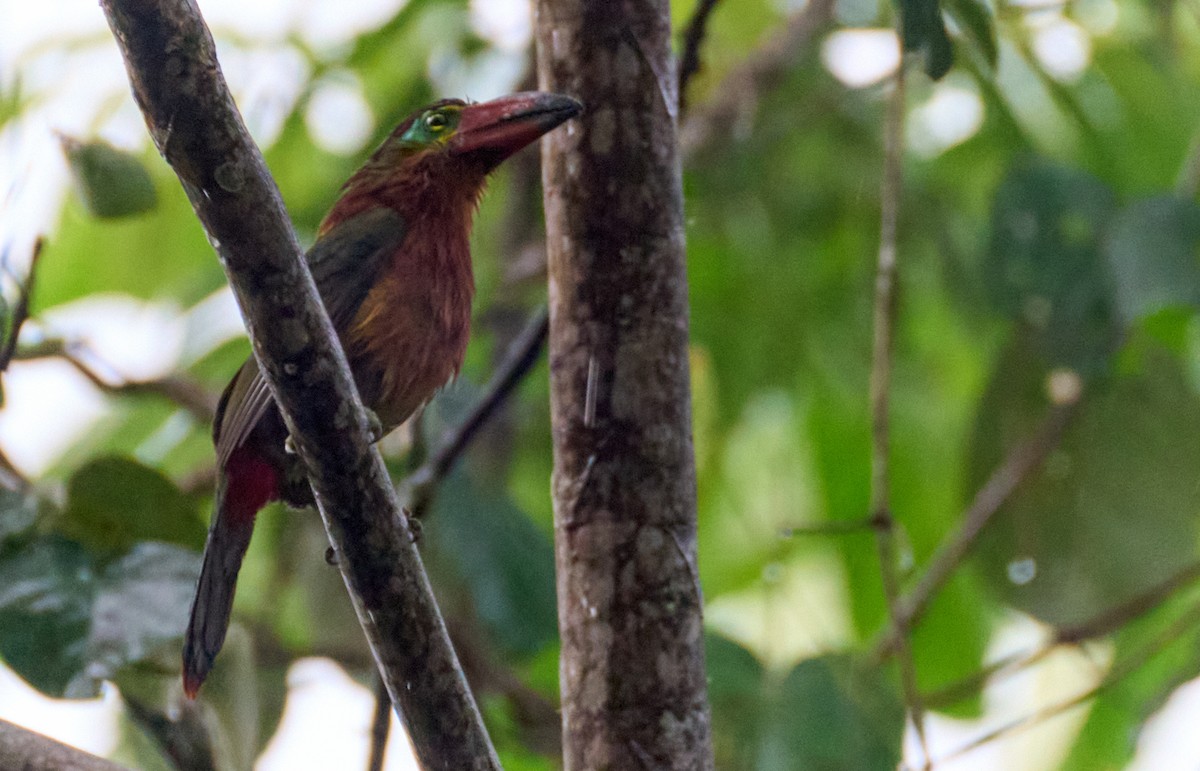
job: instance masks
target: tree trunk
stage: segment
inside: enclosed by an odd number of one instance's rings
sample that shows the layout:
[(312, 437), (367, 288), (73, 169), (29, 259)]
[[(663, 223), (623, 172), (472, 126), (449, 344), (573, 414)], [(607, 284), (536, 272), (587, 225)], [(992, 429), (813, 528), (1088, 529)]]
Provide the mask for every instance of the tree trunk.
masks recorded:
[(709, 715), (706, 697), (700, 590), (696, 568), (696, 518), (688, 359), (688, 317), (681, 185), (676, 132), (676, 81), (671, 53), (668, 1), (539, 0), (537, 28), (540, 86), (581, 98), (586, 108), (582, 119), (543, 144), (551, 316), (550, 355), (555, 462), (553, 484), (556, 530), (564, 750), (566, 769), (712, 768)]

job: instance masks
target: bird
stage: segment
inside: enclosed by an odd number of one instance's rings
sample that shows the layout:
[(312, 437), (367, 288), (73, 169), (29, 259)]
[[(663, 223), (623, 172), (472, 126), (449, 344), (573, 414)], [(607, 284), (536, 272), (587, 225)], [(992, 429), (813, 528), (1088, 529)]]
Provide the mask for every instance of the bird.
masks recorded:
[[(304, 257), (346, 354), (363, 403), (379, 420), (380, 435), (401, 424), (459, 372), (468, 342), (474, 286), (469, 240), (472, 221), (488, 176), (503, 160), (582, 111), (582, 104), (568, 96), (531, 90), (480, 103), (446, 98), (416, 111), (399, 124), (348, 181), (318, 228), (315, 241)], [(313, 503), (301, 462), (287, 449), (288, 431), (254, 356), (246, 360), (221, 395), (213, 424), (217, 479), (214, 509), (184, 641), (182, 676), (185, 694), (194, 700), (221, 648), (229, 625), (238, 573), (251, 539), (257, 512), (276, 499), (300, 509)]]

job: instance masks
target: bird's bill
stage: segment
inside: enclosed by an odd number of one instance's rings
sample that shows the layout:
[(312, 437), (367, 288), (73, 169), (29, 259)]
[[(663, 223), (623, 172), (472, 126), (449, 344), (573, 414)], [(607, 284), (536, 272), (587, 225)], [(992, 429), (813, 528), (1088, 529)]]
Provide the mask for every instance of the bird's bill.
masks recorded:
[(457, 155), (477, 155), (493, 166), (580, 112), (583, 106), (574, 99), (563, 95), (541, 92), (522, 92), (482, 103), (468, 105), (463, 109), (456, 134), (449, 142), (450, 153)]

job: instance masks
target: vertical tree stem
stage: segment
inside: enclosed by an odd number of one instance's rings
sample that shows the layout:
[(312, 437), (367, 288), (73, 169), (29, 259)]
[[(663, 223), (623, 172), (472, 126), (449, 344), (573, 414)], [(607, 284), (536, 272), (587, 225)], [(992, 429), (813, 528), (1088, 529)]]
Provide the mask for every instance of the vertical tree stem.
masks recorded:
[(551, 399), (555, 457), (553, 484), (556, 535), (565, 769), (709, 769), (712, 763), (702, 639), (701, 594), (696, 578), (696, 506), (688, 363), (688, 315), (681, 186), (676, 126), (677, 84), (670, 49), (670, 14), (667, 0), (630, 3), (605, 0), (540, 0), (537, 6), (538, 61), (541, 87), (579, 97), (586, 105), (583, 118), (542, 145), (549, 262)]
[(924, 730), (924, 713), (905, 629), (900, 626), (900, 588), (896, 542), (896, 525), (890, 505), (889, 429), (890, 415), (890, 389), (894, 335), (898, 229), (903, 180), (902, 174), (905, 98), (905, 74), (902, 62), (896, 72), (887, 106), (884, 133), (884, 161), (881, 200), (880, 242), (875, 286), (873, 350), (870, 377), (871, 433), (871, 518), (874, 523), (884, 592), (890, 628), (900, 629), (896, 647), (905, 702), (917, 733), (926, 763), (928, 759)]

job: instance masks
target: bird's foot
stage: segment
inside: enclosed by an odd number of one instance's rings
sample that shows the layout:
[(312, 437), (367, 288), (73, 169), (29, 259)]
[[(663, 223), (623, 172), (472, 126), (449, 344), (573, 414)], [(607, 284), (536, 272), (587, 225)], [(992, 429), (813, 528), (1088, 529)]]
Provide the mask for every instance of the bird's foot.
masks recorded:
[(329, 545), (326, 550), (324, 556), (325, 560), (328, 565), (336, 567), (338, 564), (338, 554), (335, 548)]
[(367, 418), (367, 426), (369, 442), (372, 444), (379, 441), (384, 435), (384, 429), (380, 419), (376, 413), (371, 408), (363, 407)]
[(422, 522), (417, 518), (406, 508), (403, 510), (410, 534), (412, 544), (420, 543), (423, 531)]
[(292, 456), (297, 455), (297, 449), (293, 438), (290, 433), (286, 438), (284, 444), (285, 453)]

